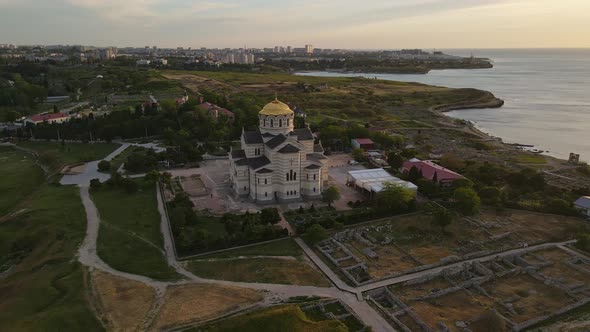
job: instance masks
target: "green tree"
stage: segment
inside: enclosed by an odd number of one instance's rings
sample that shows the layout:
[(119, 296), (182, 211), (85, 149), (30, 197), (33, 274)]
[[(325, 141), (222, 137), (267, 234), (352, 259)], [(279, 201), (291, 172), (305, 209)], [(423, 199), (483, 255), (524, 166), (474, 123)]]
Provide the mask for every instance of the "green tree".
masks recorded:
[(156, 170), (152, 170), (148, 172), (145, 177), (145, 180), (149, 182), (156, 182), (160, 180), (161, 176), (160, 172)]
[(98, 164), (98, 171), (102, 172), (106, 172), (110, 171), (111, 167), (111, 163), (109, 161), (105, 160), (101, 160)]
[(433, 214), (433, 218), (432, 220), (433, 224), (441, 228), (441, 230), (444, 234), (445, 228), (451, 224), (453, 222), (454, 218), (454, 214), (450, 211), (447, 209), (443, 207), (438, 207), (434, 209)]
[(403, 166), (404, 159), (403, 158), (400, 154), (393, 152), (392, 152), (388, 154), (388, 160), (387, 158), (388, 163), (393, 169), (398, 170)]
[(446, 153), (441, 157), (440, 161), (440, 165), (446, 168), (456, 171), (463, 169), (465, 166), (465, 164), (456, 154), (452, 153)]
[(354, 149), (352, 152), (352, 156), (355, 161), (360, 162), (366, 161), (365, 152), (365, 150), (361, 148), (357, 148), (359, 149)]
[(587, 252), (590, 253), (590, 234), (579, 234), (576, 239), (577, 239), (575, 246), (579, 249)]
[(90, 188), (93, 190), (99, 190), (102, 186), (102, 184), (98, 178), (94, 178), (96, 179), (91, 179), (90, 184)]
[(460, 212), (466, 215), (472, 215), (476, 214), (479, 210), (480, 204), (480, 198), (474, 190), (470, 188), (459, 188), (454, 191), (453, 197), (455, 201), (455, 205)]
[(383, 188), (377, 195), (375, 200), (376, 208), (389, 211), (396, 212), (407, 210), (410, 202), (415, 198), (415, 193), (408, 189), (404, 187), (390, 183), (385, 183)]
[(307, 229), (305, 236), (308, 242), (312, 244), (316, 244), (326, 239), (328, 235), (327, 234), (326, 230), (322, 226), (318, 224), (313, 225)]
[(340, 199), (341, 197), (340, 193), (337, 187), (333, 186), (331, 186), (323, 191), (322, 194), (322, 200), (326, 203), (327, 203), (330, 208), (331, 204)]
[(261, 210), (260, 219), (263, 224), (269, 224), (273, 225), (278, 223), (281, 219), (277, 208), (266, 208)]

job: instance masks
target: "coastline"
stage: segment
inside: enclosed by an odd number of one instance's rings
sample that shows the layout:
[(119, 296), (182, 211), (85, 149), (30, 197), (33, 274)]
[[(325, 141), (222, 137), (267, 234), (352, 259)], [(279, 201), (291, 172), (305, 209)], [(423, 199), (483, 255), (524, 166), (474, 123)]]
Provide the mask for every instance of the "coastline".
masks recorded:
[(468, 101), (460, 104), (447, 104), (437, 105), (430, 108), (431, 111), (436, 111), (444, 113), (457, 110), (480, 109), (495, 108), (499, 108), (503, 106), (505, 102), (501, 99), (496, 97), (493, 93), (483, 90), (478, 90), (484, 92), (485, 96), (477, 100), (472, 101)]

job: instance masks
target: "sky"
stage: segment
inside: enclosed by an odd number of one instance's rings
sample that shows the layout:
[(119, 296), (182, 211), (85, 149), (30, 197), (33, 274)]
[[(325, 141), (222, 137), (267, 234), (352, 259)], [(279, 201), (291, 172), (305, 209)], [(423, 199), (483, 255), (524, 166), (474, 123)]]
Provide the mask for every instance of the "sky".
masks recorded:
[(541, 48), (564, 47), (583, 48), (590, 47), (590, 0), (299, 0), (25, 0), (0, 0), (0, 43), (12, 43), (20, 45), (42, 44), (49, 45), (57, 44), (106, 46), (211, 47), (271, 47), (276, 45), (300, 47), (308, 43), (319, 48), (375, 49), (426, 48)]

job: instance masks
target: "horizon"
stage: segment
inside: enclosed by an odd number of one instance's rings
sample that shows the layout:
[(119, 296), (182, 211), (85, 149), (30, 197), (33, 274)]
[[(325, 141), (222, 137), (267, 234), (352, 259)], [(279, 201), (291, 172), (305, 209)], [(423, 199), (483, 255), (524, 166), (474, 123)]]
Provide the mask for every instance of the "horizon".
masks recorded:
[[(351, 0), (293, 1), (272, 2), (268, 0), (255, 0), (244, 2), (229, 0), (196, 1), (180, 0), (130, 0), (126, 2), (89, 0), (0, 0), (0, 40), (20, 45), (100, 45), (122, 47), (139, 47), (155, 45), (161, 48), (191, 47), (226, 48), (245, 47), (249, 48), (272, 47), (267, 41), (274, 40), (276, 45), (302, 46), (308, 44), (325, 48), (368, 50), (409, 49), (556, 49), (567, 48), (582, 49), (590, 47), (590, 22), (585, 15), (590, 9), (590, 3), (583, 0), (566, 0), (556, 3), (551, 0), (441, 0), (395, 1), (377, 0), (367, 4)], [(21, 22), (33, 21), (34, 25)], [(432, 45), (425, 48), (420, 45)]]

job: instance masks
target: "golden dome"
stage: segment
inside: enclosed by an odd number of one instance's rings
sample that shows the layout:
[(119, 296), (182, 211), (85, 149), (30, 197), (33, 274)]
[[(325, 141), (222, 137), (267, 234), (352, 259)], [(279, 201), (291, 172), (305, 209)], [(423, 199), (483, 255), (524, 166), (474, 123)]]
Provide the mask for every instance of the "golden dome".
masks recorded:
[(264, 106), (262, 110), (258, 114), (265, 115), (270, 115), (274, 116), (283, 115), (289, 115), (293, 114), (293, 112), (288, 105), (282, 102), (275, 98), (276, 99), (272, 101)]

